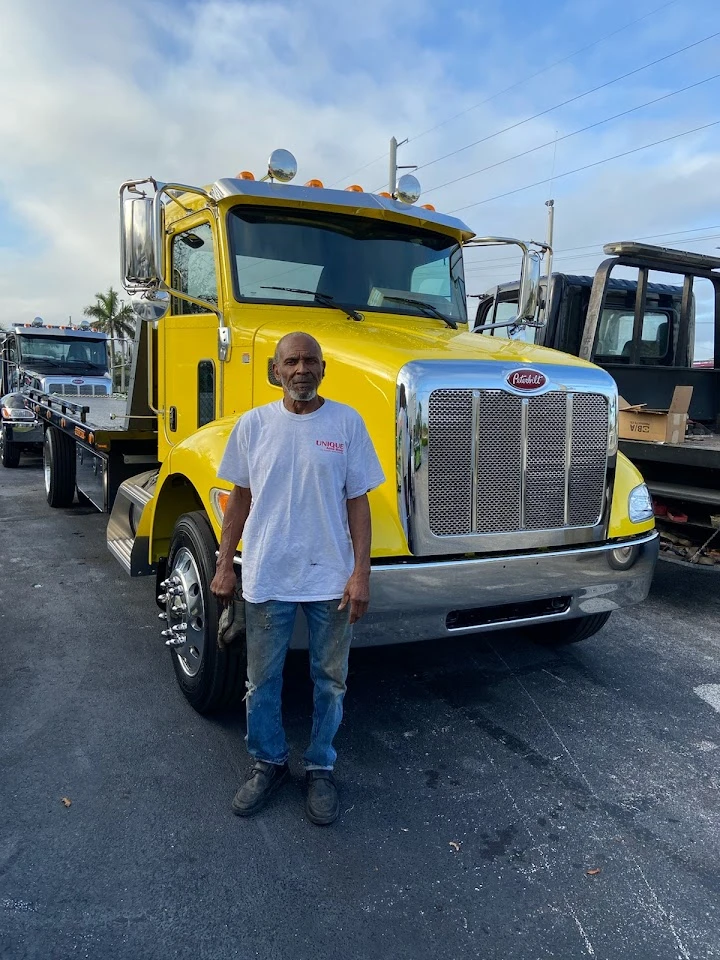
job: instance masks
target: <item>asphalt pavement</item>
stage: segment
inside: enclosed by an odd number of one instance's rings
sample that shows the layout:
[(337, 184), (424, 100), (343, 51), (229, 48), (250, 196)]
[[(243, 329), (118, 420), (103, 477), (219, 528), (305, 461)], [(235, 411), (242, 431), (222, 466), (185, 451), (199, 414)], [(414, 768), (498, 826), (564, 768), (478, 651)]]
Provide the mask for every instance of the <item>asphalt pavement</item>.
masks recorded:
[(299, 759), (309, 733), (310, 693), (305, 654), (291, 655), (286, 678), (286, 720), (295, 778), (258, 817), (245, 821), (231, 815), (230, 801), (248, 768), (242, 710), (204, 718), (192, 712), (176, 686), (169, 655), (160, 641), (151, 581), (128, 579), (104, 547), (105, 518), (82, 507), (52, 512), (45, 502), (39, 463), (25, 463), (17, 470), (0, 469), (0, 957), (9, 960), (84, 958), (318, 960), (388, 958), (395, 960), (527, 960), (580, 958), (658, 960), (720, 957), (720, 636), (720, 582), (716, 570), (660, 564), (651, 596), (643, 605), (616, 614), (597, 637), (559, 652), (537, 647), (516, 633), (359, 651), (352, 655), (345, 723), (338, 739), (342, 818), (331, 828), (317, 828), (304, 820)]

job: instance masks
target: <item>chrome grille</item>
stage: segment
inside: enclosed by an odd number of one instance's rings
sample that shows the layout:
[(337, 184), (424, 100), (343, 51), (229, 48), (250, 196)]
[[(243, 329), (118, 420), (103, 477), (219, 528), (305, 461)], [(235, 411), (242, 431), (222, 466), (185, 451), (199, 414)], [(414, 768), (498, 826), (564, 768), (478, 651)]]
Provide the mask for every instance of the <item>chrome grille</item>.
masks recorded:
[(108, 396), (108, 391), (103, 384), (83, 384), (81, 385), (69, 383), (50, 383), (47, 388), (48, 393), (69, 396), (91, 395), (100, 396)]
[(452, 390), (438, 390), (431, 393), (429, 404), (428, 449), (430, 521), (431, 529), (438, 535), (461, 535), (472, 533), (472, 500), (473, 402), (472, 391)]
[(594, 395), (574, 394), (572, 405), (573, 429), (573, 443), (569, 474), (569, 524), (573, 526), (594, 524), (597, 520), (604, 496), (608, 433), (607, 426), (608, 417), (607, 403), (604, 397)]
[(593, 526), (601, 518), (605, 491), (608, 444), (608, 403), (603, 395), (552, 391), (540, 396), (522, 397), (499, 390), (444, 389), (431, 392), (428, 416), (428, 494), (430, 531), (437, 536), (445, 536), (555, 529), (570, 526)]

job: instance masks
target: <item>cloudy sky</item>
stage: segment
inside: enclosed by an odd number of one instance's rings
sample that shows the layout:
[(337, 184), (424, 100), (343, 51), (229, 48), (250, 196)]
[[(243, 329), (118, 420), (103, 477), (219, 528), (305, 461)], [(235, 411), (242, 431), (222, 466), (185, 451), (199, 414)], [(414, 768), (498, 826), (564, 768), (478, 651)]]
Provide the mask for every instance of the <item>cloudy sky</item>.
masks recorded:
[[(478, 233), (543, 238), (548, 196), (556, 199), (556, 269), (589, 274), (602, 258), (602, 242), (651, 236), (658, 242), (714, 254), (720, 242), (720, 77), (720, 20), (716, 0), (550, 0), (542, 5), (524, 0), (366, 0), (361, 4), (332, 0), (65, 0), (0, 0), (0, 265), (0, 325), (40, 316), (53, 323), (79, 317), (96, 290), (118, 285), (117, 188), (124, 178), (147, 176), (202, 184), (247, 168), (262, 175), (270, 149), (283, 145), (298, 156), (300, 183), (312, 176), (342, 186), (356, 181), (369, 190), (385, 187), (388, 139), (409, 140), (399, 151), (400, 162), (417, 164), (425, 200), (462, 218)], [(468, 265), (468, 288), (475, 293), (515, 276), (518, 265), (494, 249)], [(666, 142), (578, 172), (569, 172), (661, 140)], [(707, 354), (708, 327), (700, 327), (698, 353)]]

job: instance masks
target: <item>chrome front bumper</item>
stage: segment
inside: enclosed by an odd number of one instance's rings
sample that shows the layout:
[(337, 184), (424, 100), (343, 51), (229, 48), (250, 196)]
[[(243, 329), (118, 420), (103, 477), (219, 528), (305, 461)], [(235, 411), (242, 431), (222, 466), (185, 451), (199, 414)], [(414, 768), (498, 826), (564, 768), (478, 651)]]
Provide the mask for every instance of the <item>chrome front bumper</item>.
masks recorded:
[[(643, 601), (648, 594), (659, 549), (658, 533), (653, 532), (633, 539), (596, 546), (499, 557), (419, 563), (414, 561), (374, 565), (371, 574), (371, 600), (368, 614), (354, 627), (354, 646), (384, 645), (514, 628), (614, 610)], [(632, 545), (635, 557), (632, 565), (622, 570), (612, 551)], [(293, 638), (292, 647), (305, 647), (308, 642), (300, 622)]]

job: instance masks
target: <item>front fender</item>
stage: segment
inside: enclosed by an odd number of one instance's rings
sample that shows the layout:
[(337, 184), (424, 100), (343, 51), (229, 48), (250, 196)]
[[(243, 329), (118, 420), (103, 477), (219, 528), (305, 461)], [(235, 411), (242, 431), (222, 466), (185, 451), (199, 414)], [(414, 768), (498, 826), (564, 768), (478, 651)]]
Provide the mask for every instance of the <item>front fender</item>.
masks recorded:
[(211, 490), (215, 488), (232, 489), (232, 484), (219, 479), (217, 473), (231, 431), (238, 418), (234, 415), (208, 424), (174, 447), (160, 469), (157, 480), (155, 497), (149, 506), (150, 512), (148, 519), (150, 542), (150, 558), (154, 561), (167, 556), (172, 532), (178, 517), (185, 512), (202, 509), (206, 512), (217, 540), (220, 540), (221, 524), (215, 514), (211, 501)]

